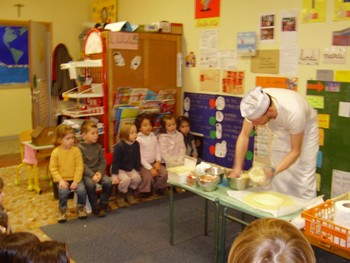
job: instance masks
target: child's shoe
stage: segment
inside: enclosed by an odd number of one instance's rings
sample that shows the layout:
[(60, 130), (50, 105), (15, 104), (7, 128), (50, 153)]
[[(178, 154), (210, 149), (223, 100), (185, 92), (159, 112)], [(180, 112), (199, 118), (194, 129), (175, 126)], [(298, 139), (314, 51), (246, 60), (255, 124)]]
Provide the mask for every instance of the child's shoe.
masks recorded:
[(100, 205), (101, 209), (108, 213), (112, 211), (111, 206), (107, 203), (101, 203)]
[(124, 197), (126, 195), (118, 191), (116, 196), (116, 200), (115, 201), (118, 207), (121, 208), (125, 208), (129, 205), (125, 202)]
[(58, 222), (61, 223), (65, 223), (67, 220), (66, 211), (60, 210), (58, 213)]
[(132, 205), (137, 204), (137, 202), (134, 197), (134, 190), (130, 189), (127, 193), (126, 198), (128, 204)]
[(103, 217), (106, 216), (106, 212), (102, 209), (99, 207), (98, 207), (94, 209), (93, 208), (92, 212), (95, 216), (99, 217)]
[(86, 219), (87, 217), (87, 213), (84, 207), (80, 208), (77, 209), (78, 217), (80, 219)]

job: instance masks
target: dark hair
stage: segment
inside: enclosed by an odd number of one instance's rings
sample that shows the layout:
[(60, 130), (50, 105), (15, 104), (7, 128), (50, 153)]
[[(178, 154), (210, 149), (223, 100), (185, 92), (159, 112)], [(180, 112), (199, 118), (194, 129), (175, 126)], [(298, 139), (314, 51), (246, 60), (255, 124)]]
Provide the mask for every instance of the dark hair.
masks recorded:
[(160, 120), (161, 125), (160, 132), (161, 133), (166, 133), (166, 121), (174, 119), (176, 121), (175, 117), (173, 115), (169, 114), (162, 116)]
[(0, 234), (5, 234), (7, 233), (8, 223), (8, 215), (5, 210), (0, 210)]
[(136, 117), (135, 122), (135, 124), (137, 128), (138, 132), (140, 129), (141, 125), (143, 121), (143, 120), (148, 119), (150, 122), (153, 127), (153, 125), (154, 115), (150, 113), (145, 112), (140, 114)]
[(16, 232), (11, 234), (5, 235), (0, 235), (0, 262), (13, 262), (13, 261), (18, 250), (23, 247), (27, 247), (33, 244), (37, 244), (41, 242), (40, 241), (38, 237), (34, 234), (30, 232)]
[(44, 241), (37, 244), (32, 244), (28, 246), (20, 248), (17, 253), (13, 262), (16, 263), (70, 263), (70, 257), (66, 243), (58, 241), (52, 240), (48, 241)]
[(190, 121), (188, 117), (184, 116), (179, 116), (176, 120), (177, 124), (177, 128), (179, 128), (182, 123), (184, 123), (184, 122), (189, 124), (190, 126)]

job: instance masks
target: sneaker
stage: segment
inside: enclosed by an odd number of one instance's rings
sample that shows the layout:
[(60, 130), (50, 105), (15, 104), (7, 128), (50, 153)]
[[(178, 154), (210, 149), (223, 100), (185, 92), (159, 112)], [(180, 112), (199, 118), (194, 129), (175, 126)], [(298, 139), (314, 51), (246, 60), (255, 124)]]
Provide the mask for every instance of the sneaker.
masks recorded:
[(67, 221), (67, 219), (66, 212), (64, 211), (59, 211), (58, 216), (58, 221), (59, 223), (63, 223)]
[(87, 213), (85, 209), (86, 208), (78, 208), (77, 212), (78, 214), (78, 218), (81, 219), (86, 219), (87, 217)]
[(103, 217), (107, 214), (106, 213), (103, 209), (97, 208), (92, 211), (92, 212), (95, 216), (99, 217)]
[(100, 208), (101, 206), (101, 209), (108, 213), (112, 211), (112, 210), (111, 206), (107, 203), (101, 203)]

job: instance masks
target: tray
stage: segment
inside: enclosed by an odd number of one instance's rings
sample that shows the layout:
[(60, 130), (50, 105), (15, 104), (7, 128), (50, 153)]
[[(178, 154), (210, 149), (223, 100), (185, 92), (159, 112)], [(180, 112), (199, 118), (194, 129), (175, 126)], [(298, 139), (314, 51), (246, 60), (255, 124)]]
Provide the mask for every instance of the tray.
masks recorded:
[(324, 243), (328, 244), (328, 245), (337, 247), (345, 251), (350, 252), (350, 229), (340, 226), (336, 224), (332, 221), (334, 213), (334, 206), (335, 202), (342, 200), (350, 200), (350, 192), (349, 192), (332, 199), (330, 199), (319, 205), (307, 210), (303, 211), (301, 215), (305, 220), (305, 234), (319, 240)]

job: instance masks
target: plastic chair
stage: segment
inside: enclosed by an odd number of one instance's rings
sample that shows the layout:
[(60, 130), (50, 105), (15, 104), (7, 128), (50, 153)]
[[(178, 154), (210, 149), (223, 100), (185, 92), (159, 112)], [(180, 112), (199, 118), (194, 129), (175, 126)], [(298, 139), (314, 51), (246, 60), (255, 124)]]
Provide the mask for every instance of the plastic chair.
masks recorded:
[[(36, 161), (36, 163), (31, 162), (25, 155), (26, 147), (22, 142), (31, 141), (31, 135), (33, 131), (34, 130), (24, 130), (26, 131), (22, 131), (19, 135), (20, 148), (21, 158), (22, 162), (17, 166), (16, 173), (15, 185), (19, 186), (20, 182), (19, 175), (20, 174), (20, 170), (22, 167), (26, 167), (28, 178), (28, 190), (30, 191), (34, 190), (33, 177), (34, 172), (38, 172), (39, 171), (34, 171), (34, 167), (37, 166), (48, 157), (50, 157), (52, 149), (46, 150), (41, 150), (37, 152), (34, 152)], [(47, 169), (48, 171), (48, 166)]]

